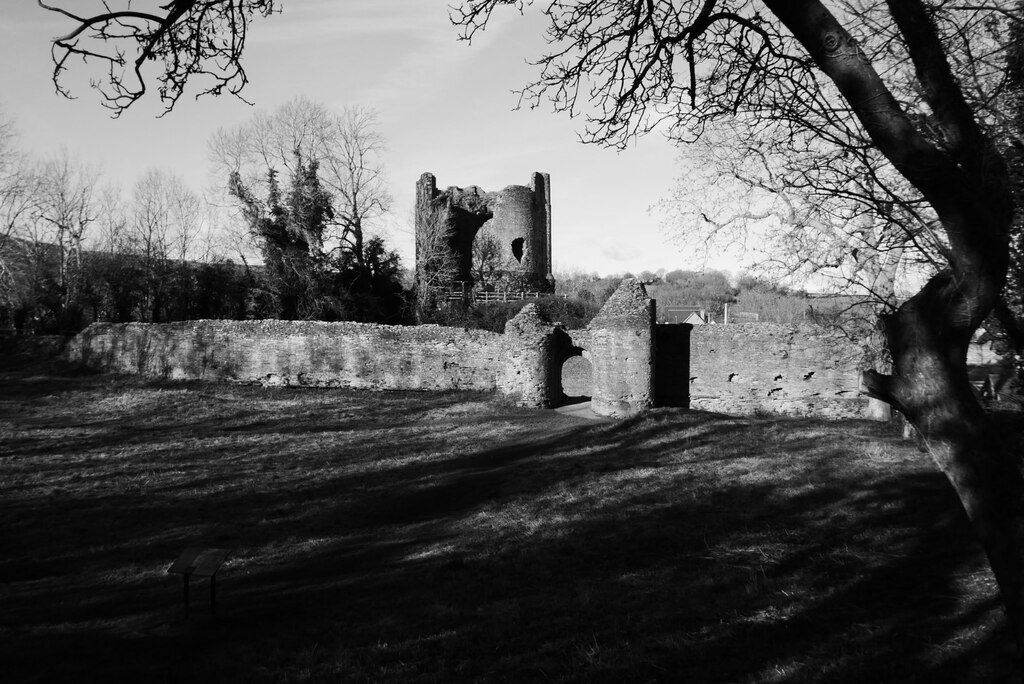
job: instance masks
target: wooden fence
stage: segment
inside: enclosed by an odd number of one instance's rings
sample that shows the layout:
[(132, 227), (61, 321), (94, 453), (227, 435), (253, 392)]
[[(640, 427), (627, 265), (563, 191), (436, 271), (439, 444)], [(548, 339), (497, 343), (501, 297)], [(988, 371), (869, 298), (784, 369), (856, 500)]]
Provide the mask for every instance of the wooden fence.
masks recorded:
[(445, 296), (446, 301), (454, 302), (459, 301), (471, 301), (475, 303), (488, 303), (518, 301), (529, 299), (537, 299), (547, 297), (557, 297), (565, 299), (568, 295), (541, 292), (537, 291), (483, 291), (471, 292), (449, 291)]

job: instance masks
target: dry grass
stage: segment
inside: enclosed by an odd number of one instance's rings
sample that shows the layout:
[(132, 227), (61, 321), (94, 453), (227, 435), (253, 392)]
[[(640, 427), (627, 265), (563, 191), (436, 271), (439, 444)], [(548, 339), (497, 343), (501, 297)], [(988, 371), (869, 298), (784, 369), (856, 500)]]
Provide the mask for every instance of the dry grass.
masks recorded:
[[(1005, 637), (992, 579), (951, 492), (924, 455), (873, 424), (733, 418), (665, 409), (622, 423), (585, 423), (551, 412), (515, 409), (478, 394), (363, 393), (152, 382), (120, 377), (32, 375), (32, 369), (9, 370), (0, 377), (0, 525), (4, 531), (0, 564), (0, 669), (6, 681), (386, 681), (771, 682), (990, 681), (1005, 665)], [(205, 609), (206, 586), (195, 588), (192, 619), (184, 621), (177, 578), (164, 574), (169, 562), (188, 544), (231, 548), (218, 585), (220, 616), (212, 620)]]

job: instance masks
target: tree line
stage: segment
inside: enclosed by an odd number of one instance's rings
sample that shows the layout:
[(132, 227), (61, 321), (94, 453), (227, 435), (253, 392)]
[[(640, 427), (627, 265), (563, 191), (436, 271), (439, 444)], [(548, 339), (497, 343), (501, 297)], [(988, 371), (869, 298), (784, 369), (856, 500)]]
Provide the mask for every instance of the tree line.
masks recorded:
[(203, 318), (268, 318), (408, 322), (408, 294), (402, 286), (400, 256), (368, 228), (390, 209), (380, 157), (383, 145), (373, 113), (356, 107), (333, 113), (317, 103), (298, 98), (271, 113), (258, 112), (247, 124), (218, 131), (209, 143), (216, 177), (224, 180), (204, 195), (191, 188), (178, 176), (160, 169), (147, 169), (126, 192), (103, 182), (101, 171), (62, 150), (49, 159), (35, 159), (20, 149), (14, 121), (0, 113), (0, 328), (32, 332), (74, 332), (95, 321), (158, 322)]

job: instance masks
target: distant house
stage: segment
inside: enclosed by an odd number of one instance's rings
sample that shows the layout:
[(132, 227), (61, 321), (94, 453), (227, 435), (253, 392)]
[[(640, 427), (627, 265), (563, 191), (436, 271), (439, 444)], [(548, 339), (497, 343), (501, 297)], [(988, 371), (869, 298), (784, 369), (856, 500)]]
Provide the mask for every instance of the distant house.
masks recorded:
[(693, 325), (704, 325), (712, 322), (705, 309), (698, 306), (669, 306), (659, 311), (661, 322), (666, 323), (685, 323)]

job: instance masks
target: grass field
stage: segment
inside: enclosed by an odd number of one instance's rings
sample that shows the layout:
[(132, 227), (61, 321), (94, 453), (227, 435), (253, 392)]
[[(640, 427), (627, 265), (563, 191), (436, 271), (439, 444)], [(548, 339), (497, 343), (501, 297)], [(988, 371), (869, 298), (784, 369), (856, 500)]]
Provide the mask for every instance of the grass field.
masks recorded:
[[(1007, 646), (993, 581), (954, 496), (925, 455), (876, 424), (732, 417), (662, 409), (628, 421), (592, 423), (551, 412), (513, 408), (483, 394), (369, 393), (161, 382), (18, 366), (0, 373), (0, 677), (7, 682), (57, 681), (714, 682), (988, 682), (1007, 665)], [(218, 618), (208, 615), (206, 584), (194, 585), (192, 617), (184, 619), (178, 578), (165, 573), (170, 562), (190, 544), (231, 549), (218, 581)]]

